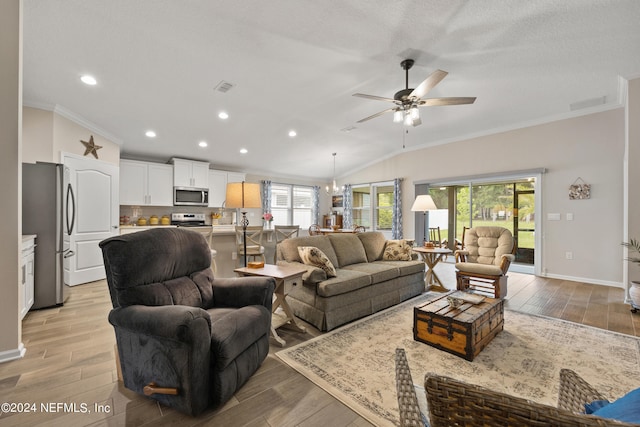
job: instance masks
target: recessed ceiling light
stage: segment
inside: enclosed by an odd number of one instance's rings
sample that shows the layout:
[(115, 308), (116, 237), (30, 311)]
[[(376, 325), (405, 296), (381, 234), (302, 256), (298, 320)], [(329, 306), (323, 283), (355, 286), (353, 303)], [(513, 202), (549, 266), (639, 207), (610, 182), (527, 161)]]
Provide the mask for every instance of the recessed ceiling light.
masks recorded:
[(290, 130), (288, 134), (291, 137), (295, 137), (297, 134), (295, 130)]
[(150, 130), (149, 130), (147, 131), (146, 131), (145, 135), (150, 138), (154, 138), (156, 137), (156, 133), (154, 131)]
[(219, 118), (224, 120), (228, 119), (229, 115), (225, 112), (223, 111), (218, 114), (218, 116)]
[(85, 75), (81, 76), (81, 81), (84, 83), (88, 85), (96, 85), (97, 83), (96, 79), (93, 76), (89, 75)]
[(198, 145), (201, 147), (203, 147), (203, 148), (208, 146), (208, 143), (205, 141), (200, 141)]
[(247, 154), (248, 152), (249, 151), (245, 148), (241, 148), (240, 151), (241, 154)]

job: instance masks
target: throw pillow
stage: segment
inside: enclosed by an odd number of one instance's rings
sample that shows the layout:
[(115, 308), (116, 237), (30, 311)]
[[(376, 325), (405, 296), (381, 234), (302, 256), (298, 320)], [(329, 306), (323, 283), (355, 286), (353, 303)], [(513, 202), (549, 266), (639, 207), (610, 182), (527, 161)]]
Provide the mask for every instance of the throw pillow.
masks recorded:
[(640, 423), (640, 387), (628, 393), (624, 396), (598, 409), (592, 413), (592, 415), (615, 420), (633, 423)]
[(407, 240), (402, 239), (400, 240), (388, 240), (385, 246), (385, 250), (383, 254), (383, 260), (391, 260), (410, 261), (412, 253), (412, 247)]
[(327, 277), (336, 277), (336, 269), (332, 263), (325, 254), (319, 249), (315, 247), (309, 246), (301, 246), (297, 248), (301, 259), (304, 264), (314, 266), (320, 268), (325, 271)]

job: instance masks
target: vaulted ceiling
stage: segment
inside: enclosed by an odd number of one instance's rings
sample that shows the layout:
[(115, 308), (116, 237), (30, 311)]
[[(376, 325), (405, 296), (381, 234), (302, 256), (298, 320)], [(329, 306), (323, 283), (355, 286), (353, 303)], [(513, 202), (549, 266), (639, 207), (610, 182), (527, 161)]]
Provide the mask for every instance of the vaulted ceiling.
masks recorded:
[[(233, 0), (24, 0), (24, 104), (70, 112), (96, 125), (121, 144), (122, 157), (165, 161), (173, 156), (209, 161), (216, 168), (283, 176), (329, 179), (333, 172), (334, 151), (338, 176), (404, 150), (438, 144), (575, 114), (620, 105), (620, 79), (640, 76), (640, 2), (635, 0), (322, 0)], [(475, 105), (421, 107), (422, 126), (408, 128), (392, 122), (391, 113), (362, 123), (356, 121), (390, 107), (389, 103), (353, 97), (356, 92), (391, 98), (406, 85), (400, 62), (408, 57), (416, 61), (409, 73), (409, 87), (415, 87), (437, 68), (450, 72), (427, 96), (431, 97), (476, 96)], [(82, 74), (94, 75), (98, 84), (89, 87), (79, 81)], [(234, 85), (226, 94), (215, 89), (222, 81)], [(150, 128), (158, 134), (154, 139), (144, 136)], [(217, 117), (222, 110), (230, 115), (225, 121)], [(207, 148), (198, 147), (200, 140), (208, 143)]]

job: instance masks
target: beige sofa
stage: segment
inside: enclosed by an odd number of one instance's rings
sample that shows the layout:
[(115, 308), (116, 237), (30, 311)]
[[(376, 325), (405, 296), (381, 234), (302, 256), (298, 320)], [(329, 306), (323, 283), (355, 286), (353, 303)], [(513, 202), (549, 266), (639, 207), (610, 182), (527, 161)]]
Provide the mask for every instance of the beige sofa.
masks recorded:
[[(296, 316), (312, 324), (322, 331), (328, 331), (346, 323), (366, 316), (399, 303), (422, 293), (424, 289), (424, 263), (414, 259), (407, 261), (383, 260), (387, 240), (381, 232), (367, 232), (363, 233), (339, 233), (327, 235), (292, 238), (279, 243), (277, 247), (277, 264), (292, 263), (306, 267), (307, 271), (303, 276), (303, 284), (292, 289), (287, 299)], [(320, 268), (303, 264), (298, 249), (302, 246), (319, 248), (332, 263), (336, 271), (336, 277), (328, 278), (326, 272)]]

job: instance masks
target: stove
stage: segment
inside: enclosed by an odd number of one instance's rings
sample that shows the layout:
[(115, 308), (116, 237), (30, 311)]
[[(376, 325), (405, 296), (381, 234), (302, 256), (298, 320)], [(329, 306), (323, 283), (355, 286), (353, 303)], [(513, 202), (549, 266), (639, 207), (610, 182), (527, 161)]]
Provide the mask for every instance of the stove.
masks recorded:
[(171, 225), (175, 225), (181, 227), (196, 227), (205, 225), (205, 214), (199, 213), (171, 213)]

